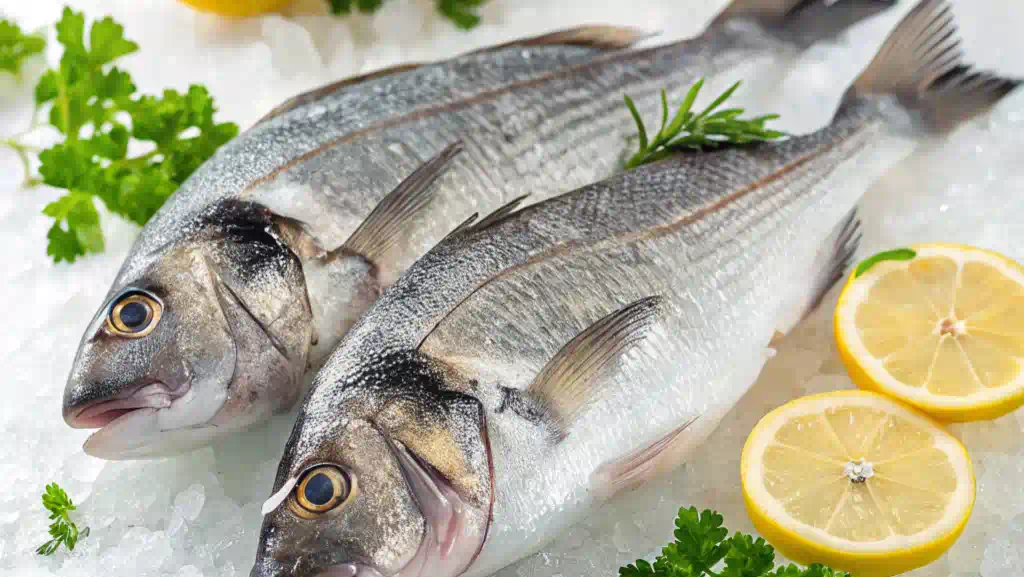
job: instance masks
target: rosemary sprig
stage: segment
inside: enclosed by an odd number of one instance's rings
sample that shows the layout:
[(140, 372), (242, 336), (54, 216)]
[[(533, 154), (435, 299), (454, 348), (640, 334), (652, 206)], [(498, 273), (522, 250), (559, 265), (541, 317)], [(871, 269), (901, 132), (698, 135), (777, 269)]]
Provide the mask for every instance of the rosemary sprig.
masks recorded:
[(739, 118), (745, 110), (737, 108), (717, 110), (735, 91), (741, 83), (737, 82), (719, 96), (699, 114), (691, 110), (704, 82), (703, 77), (691, 87), (678, 110), (669, 123), (669, 110), (666, 90), (661, 91), (662, 115), (661, 127), (656, 135), (649, 139), (644, 123), (632, 99), (626, 94), (625, 102), (638, 127), (640, 149), (626, 163), (627, 169), (659, 160), (679, 150), (690, 149), (699, 150), (706, 147), (715, 147), (725, 144), (744, 144), (752, 142), (774, 140), (787, 136), (785, 132), (765, 128), (767, 122), (778, 118), (778, 115), (770, 114), (747, 119)]

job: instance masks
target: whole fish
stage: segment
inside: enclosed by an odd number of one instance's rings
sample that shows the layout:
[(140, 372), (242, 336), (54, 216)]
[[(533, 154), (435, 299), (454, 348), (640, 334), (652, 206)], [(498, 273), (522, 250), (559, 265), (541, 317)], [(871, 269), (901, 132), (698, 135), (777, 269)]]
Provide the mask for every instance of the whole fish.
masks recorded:
[(608, 176), (620, 165), (626, 138), (637, 130), (621, 99), (628, 92), (646, 109), (654, 109), (662, 87), (678, 95), (700, 76), (728, 74), (765, 56), (784, 60), (816, 40), (833, 36), (848, 25), (892, 4), (875, 0), (761, 0), (736, 0), (696, 39), (648, 49), (630, 48), (642, 35), (630, 30), (608, 27), (582, 28), (521, 41), (429, 65), (410, 65), (321, 88), (287, 101), (205, 163), (143, 229), (97, 314), (84, 333), (63, 397), (63, 419), (74, 428), (99, 428), (84, 445), (87, 453), (106, 458), (135, 458), (183, 451), (287, 410), (298, 400), (306, 374), (312, 373), (356, 319), (405, 268), (474, 210), (489, 211), (528, 191), (538, 200)]
[(942, 0), (925, 0), (907, 15), (845, 95), (830, 125), (816, 132), (775, 143), (676, 156), (516, 211), (503, 210), (479, 223), (459, 227), (397, 280), (352, 328), (314, 380), (283, 456), (265, 514), (253, 577), (443, 577), (488, 575), (536, 550), (612, 496), (676, 466), (694, 444), (701, 442), (755, 379), (774, 331), (787, 332), (843, 275), (859, 241), (854, 207), (870, 181), (912, 148), (912, 139), (889, 136), (889, 115), (904, 113), (920, 129), (944, 131), (990, 107), (1019, 83), (974, 70), (961, 63), (950, 6)]

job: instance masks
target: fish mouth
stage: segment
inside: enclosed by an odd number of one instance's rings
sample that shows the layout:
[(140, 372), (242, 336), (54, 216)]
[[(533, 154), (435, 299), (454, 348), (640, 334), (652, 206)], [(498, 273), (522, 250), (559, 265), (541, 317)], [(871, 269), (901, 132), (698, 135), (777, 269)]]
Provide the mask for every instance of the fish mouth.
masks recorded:
[(141, 386), (128, 393), (119, 395), (111, 399), (100, 399), (89, 403), (77, 409), (74, 413), (67, 416), (65, 420), (70, 427), (78, 429), (101, 429), (109, 425), (131, 413), (144, 409), (165, 409), (170, 407), (175, 400), (185, 395), (190, 390), (190, 384), (186, 383), (173, 390), (161, 381), (156, 381)]
[(343, 563), (345, 564), (336, 565), (314, 576), (316, 577), (384, 577), (383, 575), (368, 565), (352, 563)]
[(240, 419), (236, 422), (218, 424), (212, 421), (224, 404), (227, 390), (222, 387), (202, 386), (196, 387), (189, 381), (172, 388), (162, 381), (151, 381), (114, 397), (93, 401), (65, 415), (65, 420), (71, 427), (81, 429), (98, 429), (84, 442), (83, 449), (86, 454), (108, 460), (127, 460), (171, 456), (183, 453), (209, 443), (215, 437), (241, 429), (251, 424), (251, 419)]

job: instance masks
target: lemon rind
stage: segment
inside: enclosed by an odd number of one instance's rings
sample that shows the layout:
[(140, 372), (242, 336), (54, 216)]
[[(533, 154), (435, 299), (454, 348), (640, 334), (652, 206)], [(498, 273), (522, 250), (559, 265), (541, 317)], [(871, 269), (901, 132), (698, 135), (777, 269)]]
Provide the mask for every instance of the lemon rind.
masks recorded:
[[(878, 394), (864, 391), (840, 391), (800, 398), (776, 409), (761, 420), (751, 433), (741, 459), (741, 475), (748, 507), (769, 522), (806, 547), (854, 557), (868, 557), (900, 555), (917, 556), (947, 540), (951, 544), (963, 529), (973, 507), (976, 492), (971, 461), (963, 445), (933, 420), (910, 407)], [(791, 517), (768, 492), (764, 485), (763, 465), (758, 458), (771, 442), (779, 428), (791, 418), (813, 414), (822, 414), (826, 409), (838, 406), (862, 406), (895, 412), (899, 416), (935, 433), (936, 447), (948, 455), (959, 480), (966, 485), (966, 490), (956, 492), (947, 507), (943, 517), (926, 531), (908, 536), (892, 536), (880, 541), (858, 542), (836, 537)], [(837, 405), (838, 398), (845, 402)]]
[[(849, 369), (854, 381), (862, 388), (887, 393), (943, 418), (951, 420), (971, 420), (975, 418), (992, 418), (1013, 410), (1024, 403), (1024, 370), (1011, 382), (1000, 387), (989, 388), (964, 396), (938, 396), (922, 388), (909, 386), (894, 378), (884, 367), (881, 360), (873, 356), (864, 345), (856, 328), (855, 317), (857, 308), (877, 281), (889, 272), (907, 267), (909, 261), (883, 261), (856, 279), (851, 278), (840, 297), (835, 316), (835, 328), (842, 359)], [(994, 252), (972, 247), (942, 244), (912, 246), (920, 258), (944, 257), (952, 260), (962, 267), (966, 262), (980, 262), (992, 266), (1012, 280), (1024, 287), (1024, 270), (1016, 263)]]

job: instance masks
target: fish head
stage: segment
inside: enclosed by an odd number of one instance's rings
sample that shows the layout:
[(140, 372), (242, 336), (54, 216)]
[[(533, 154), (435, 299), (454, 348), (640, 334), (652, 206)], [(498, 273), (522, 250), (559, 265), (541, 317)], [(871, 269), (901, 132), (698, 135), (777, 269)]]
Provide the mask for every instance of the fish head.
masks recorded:
[(84, 334), (65, 389), (62, 408), (65, 421), (73, 428), (99, 429), (83, 445), (88, 454), (107, 459), (144, 458), (179, 453), (268, 417), (274, 411), (293, 405), (299, 394), (310, 341), (310, 311), (299, 261), (279, 239), (269, 215), (252, 205), (231, 205), (191, 223), (187, 234), (162, 248), (142, 267), (127, 266)]
[[(401, 390), (345, 386), (332, 402), (318, 403), (316, 391), (308, 397), (282, 459), (272, 496), (264, 505), (264, 521), (252, 577), (452, 577), (462, 574), (477, 558), (486, 537), (493, 501), (492, 465), (481, 403), (472, 397), (425, 387)], [(436, 375), (419, 373), (416, 379), (430, 381)]]

